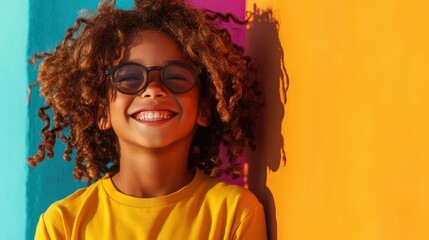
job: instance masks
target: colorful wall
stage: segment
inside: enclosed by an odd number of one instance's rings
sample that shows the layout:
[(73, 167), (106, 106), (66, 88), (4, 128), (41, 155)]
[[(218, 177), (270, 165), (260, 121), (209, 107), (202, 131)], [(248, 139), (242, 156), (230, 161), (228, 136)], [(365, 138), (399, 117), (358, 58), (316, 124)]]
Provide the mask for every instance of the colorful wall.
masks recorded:
[[(251, 23), (246, 29), (229, 25), (234, 41), (245, 47), (248, 54), (253, 55), (261, 69), (261, 87), (266, 97), (266, 107), (258, 121), (258, 149), (254, 152), (247, 151), (245, 155), (247, 176), (244, 183), (264, 202), (271, 239), (429, 239), (429, 232), (425, 230), (429, 217), (429, 151), (429, 107), (429, 82), (429, 51), (428, 2), (423, 0), (403, 1), (369, 1), (319, 1), (265, 0), (207, 1), (191, 0), (195, 6), (223, 12), (232, 12), (244, 19), (246, 9), (252, 14)], [(27, 104), (27, 83), (35, 81), (36, 67), (27, 65), (26, 61), (33, 53), (53, 49), (82, 8), (95, 9), (99, 1), (71, 0), (62, 1), (42, 0), (6, 0), (0, 9), (0, 19), (5, 23), (0, 38), (0, 100), (3, 104), (0, 126), (0, 152), (4, 153), (0, 160), (3, 170), (0, 176), (0, 211), (0, 231), (5, 239), (32, 239), (38, 217), (50, 203), (67, 195), (85, 184), (74, 181), (71, 176), (72, 166), (61, 159), (61, 154), (35, 168), (29, 168), (25, 162), (26, 156), (35, 152), (41, 126), (36, 114), (43, 102), (34, 90)], [(132, 4), (131, 0), (118, 1), (119, 7), (128, 9)]]
[[(57, 142), (55, 149), (56, 154), (53, 159), (46, 160), (40, 164), (35, 168), (29, 168), (27, 177), (26, 188), (26, 214), (27, 218), (25, 231), (26, 239), (33, 239), (36, 227), (40, 214), (44, 212), (50, 204), (65, 197), (77, 189), (86, 185), (73, 179), (71, 174), (73, 170), (73, 163), (63, 161), (61, 151), (64, 151), (64, 144)], [(36, 53), (50, 51), (60, 42), (64, 35), (66, 29), (72, 25), (80, 10), (84, 8), (91, 9), (96, 9), (97, 1), (88, 2), (83, 0), (75, 1), (64, 1), (41, 0), (37, 1), (29, 1), (29, 9), (30, 23), (29, 28), (27, 57), (30, 58)], [(40, 132), (44, 123), (42, 123), (38, 116), (38, 109), (44, 105), (44, 101), (39, 96), (38, 87), (34, 87), (29, 98), (30, 100), (27, 107), (29, 121), (28, 144), (28, 156), (35, 154), (41, 137)], [(30, 84), (36, 81), (37, 71), (38, 64), (27, 66), (28, 80)]]
[(0, 101), (1, 105), (0, 130), (0, 151), (1, 155), (0, 160), (1, 171), (0, 178), (0, 230), (2, 239), (23, 239), (25, 236), (26, 216), (26, 197), (25, 188), (27, 172), (27, 167), (24, 160), (26, 156), (27, 117), (26, 89), (27, 85), (26, 60), (26, 51), (28, 32), (28, 1), (24, 0), (6, 0), (2, 2), (0, 9), (0, 21), (2, 25), (0, 37)]
[[(270, 7), (280, 23), (280, 38), (289, 80), (289, 85), (281, 128), (287, 162), (285, 166), (272, 156), (278, 156), (282, 150), (277, 147), (275, 155), (270, 152), (261, 155), (267, 163), (266, 185), (274, 200), (276, 217), (271, 220), (277, 222), (276, 231), (279, 239), (390, 239), (429, 239), (429, 233), (426, 226), (429, 220), (429, 107), (429, 50), (428, 1), (371, 0), (353, 1), (327, 1), (260, 0), (247, 2), (247, 10)], [(279, 143), (277, 117), (270, 109), (279, 109), (279, 99), (270, 99), (266, 115), (267, 120), (260, 123), (266, 134), (273, 134), (272, 143), (259, 145), (273, 152), (273, 146)], [(279, 94), (275, 88), (265, 94)]]

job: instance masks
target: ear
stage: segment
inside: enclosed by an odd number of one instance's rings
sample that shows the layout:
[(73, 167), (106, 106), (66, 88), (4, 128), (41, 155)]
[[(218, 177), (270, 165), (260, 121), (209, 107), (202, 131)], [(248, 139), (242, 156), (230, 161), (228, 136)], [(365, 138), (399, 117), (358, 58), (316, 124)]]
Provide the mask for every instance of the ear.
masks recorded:
[(110, 115), (108, 109), (102, 105), (100, 104), (97, 111), (97, 120), (98, 128), (101, 130), (107, 130), (111, 128), (112, 127), (110, 119)]
[(111, 128), (112, 126), (111, 127), (110, 117), (108, 116), (104, 117), (103, 117), (99, 119), (98, 124), (99, 129), (105, 131), (103, 130), (107, 130)]
[(199, 106), (199, 110), (197, 118), (197, 124), (200, 126), (205, 127), (209, 126), (211, 119), (211, 110), (209, 102), (205, 99), (201, 99), (200, 102)]

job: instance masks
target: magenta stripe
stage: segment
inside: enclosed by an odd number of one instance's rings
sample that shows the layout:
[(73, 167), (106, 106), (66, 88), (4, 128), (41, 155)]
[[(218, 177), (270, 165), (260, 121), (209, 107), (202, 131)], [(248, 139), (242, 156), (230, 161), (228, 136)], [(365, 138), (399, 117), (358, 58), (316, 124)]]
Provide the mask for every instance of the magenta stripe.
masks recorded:
[[(194, 6), (198, 8), (207, 9), (222, 13), (231, 13), (238, 17), (239, 19), (244, 20), (245, 18), (246, 4), (246, 0), (188, 0), (187, 2)], [(225, 26), (229, 31), (231, 35), (234, 42), (240, 46), (245, 47), (246, 31), (245, 26), (241, 26), (234, 24), (227, 24), (223, 26)]]
[[(233, 14), (240, 19), (243, 20), (245, 19), (246, 4), (245, 0), (188, 0), (188, 3), (198, 8), (204, 9), (208, 9), (214, 11), (222, 13), (229, 13)], [(241, 47), (245, 47), (246, 34), (246, 30), (245, 26), (240, 25), (236, 24), (222, 24), (223, 27), (227, 28), (231, 35), (233, 42)], [(221, 179), (222, 180), (233, 183), (237, 185), (243, 186), (244, 184), (243, 178), (239, 178), (234, 180), (227, 176), (222, 176)], [(225, 147), (221, 147), (220, 152), (221, 157), (224, 162), (226, 162), (226, 157), (227, 155)], [(245, 162), (244, 156), (239, 159), (240, 164)]]

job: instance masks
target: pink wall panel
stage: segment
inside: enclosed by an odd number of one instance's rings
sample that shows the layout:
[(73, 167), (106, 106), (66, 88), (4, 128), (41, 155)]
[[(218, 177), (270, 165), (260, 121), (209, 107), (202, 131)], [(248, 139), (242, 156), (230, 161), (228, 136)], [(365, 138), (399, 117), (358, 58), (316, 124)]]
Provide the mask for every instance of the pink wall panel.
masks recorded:
[[(245, 19), (246, 0), (207, 0), (203, 1), (199, 0), (188, 0), (188, 4), (189, 3), (194, 6), (202, 9), (206, 9), (217, 12), (222, 13), (230, 13), (234, 15), (241, 20)], [(246, 28), (245, 26), (233, 23), (222, 23), (221, 27), (228, 29), (234, 43), (242, 47), (246, 46), (245, 45), (246, 35)], [(235, 184), (243, 186), (244, 184), (243, 178), (236, 179), (234, 180), (227, 176), (222, 176), (221, 179)], [(225, 148), (221, 148), (221, 154), (222, 159), (226, 159), (226, 153)], [(244, 158), (238, 160), (243, 163), (244, 162)]]

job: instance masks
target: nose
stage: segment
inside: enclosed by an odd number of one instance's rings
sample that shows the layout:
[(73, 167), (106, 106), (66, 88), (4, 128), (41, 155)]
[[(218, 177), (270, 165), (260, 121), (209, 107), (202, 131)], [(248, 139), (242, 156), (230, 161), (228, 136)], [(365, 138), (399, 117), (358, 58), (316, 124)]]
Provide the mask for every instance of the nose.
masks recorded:
[(167, 90), (162, 82), (161, 77), (161, 71), (151, 70), (148, 74), (148, 82), (146, 88), (142, 91), (140, 95), (145, 98), (150, 98), (165, 97), (167, 94)]

